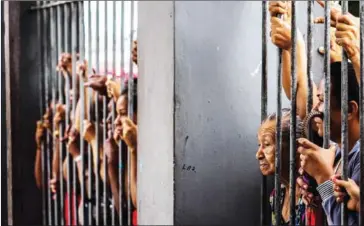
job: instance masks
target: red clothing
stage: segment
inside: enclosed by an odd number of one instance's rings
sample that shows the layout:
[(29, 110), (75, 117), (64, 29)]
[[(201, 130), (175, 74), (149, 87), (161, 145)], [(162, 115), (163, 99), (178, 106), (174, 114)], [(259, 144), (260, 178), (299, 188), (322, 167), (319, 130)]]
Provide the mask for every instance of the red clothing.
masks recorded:
[(132, 214), (132, 224), (135, 226), (137, 225), (137, 210), (134, 210)]
[(76, 223), (76, 219), (74, 213), (78, 214), (77, 213), (77, 209), (74, 208), (76, 205), (79, 206), (81, 199), (79, 195), (77, 199), (77, 204), (75, 203), (75, 196), (77, 196), (73, 193), (72, 197), (71, 210), (71, 220), (72, 224), (70, 224), (68, 216), (70, 215), (68, 215), (70, 211), (69, 209), (68, 211), (68, 201), (69, 203), (68, 197), (68, 193), (65, 193), (64, 204), (64, 211), (65, 225), (77, 225)]

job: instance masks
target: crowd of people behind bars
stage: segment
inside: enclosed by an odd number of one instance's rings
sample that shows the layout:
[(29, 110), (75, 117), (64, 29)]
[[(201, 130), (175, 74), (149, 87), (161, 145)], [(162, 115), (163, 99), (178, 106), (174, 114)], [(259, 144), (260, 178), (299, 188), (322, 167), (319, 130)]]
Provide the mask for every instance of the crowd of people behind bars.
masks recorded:
[[(311, 80), (313, 109), (306, 109), (308, 98), (307, 57), (304, 38), (298, 29), (297, 34), (297, 118), (296, 122), (297, 150), (297, 169), (296, 194), (292, 195), (296, 200), (296, 222), (290, 222), (290, 196), (289, 171), (290, 125), (291, 109), (282, 109), (281, 187), (279, 196), (281, 213), (280, 225), (322, 225), (325, 221), (330, 225), (341, 225), (341, 203), (345, 202), (348, 209), (348, 225), (358, 225), (359, 197), (360, 156), (359, 91), (360, 67), (359, 30), (359, 19), (349, 14), (342, 15), (340, 5), (332, 5), (331, 11), (330, 68), (331, 77), (330, 104), (330, 145), (328, 149), (322, 149), (324, 132), (324, 103), (325, 85), (323, 79), (318, 86)], [(36, 138), (37, 150), (35, 169), (36, 182), (39, 188), (48, 189), (48, 185), (42, 185), (41, 151), (46, 136), (54, 137), (55, 144), (50, 144), (54, 149), (52, 156), (51, 180), (49, 186), (53, 194), (59, 195), (59, 183), (62, 179), (65, 184), (72, 183), (72, 178), (67, 177), (67, 172), (72, 172), (72, 164), (68, 164), (71, 159), (76, 163), (78, 175), (78, 184), (87, 184), (88, 180), (98, 177), (103, 182), (106, 178), (109, 191), (107, 199), (109, 203), (102, 203), (103, 197), (99, 196), (101, 204), (110, 206), (107, 217), (109, 225), (111, 211), (126, 210), (126, 205), (119, 203), (119, 186), (123, 186), (125, 191), (130, 187), (130, 193), (123, 196), (131, 198), (133, 206), (133, 224), (136, 224), (135, 208), (137, 207), (136, 194), (137, 123), (137, 78), (134, 78), (134, 86), (129, 93), (128, 86), (122, 86), (118, 78), (109, 78), (105, 75), (97, 75), (88, 71), (87, 61), (77, 61), (77, 83), (75, 87), (65, 87), (65, 93), (69, 92), (69, 101), (77, 103), (75, 112), (67, 111), (64, 104), (50, 104), (42, 120), (37, 122)], [(282, 50), (282, 83), (285, 94), (290, 100), (291, 68), (291, 7), (289, 2), (277, 1), (269, 3), (271, 34), (271, 41)], [(275, 175), (276, 121), (278, 116), (274, 113), (267, 116), (258, 130), (258, 140), (259, 146), (256, 155), (262, 175)], [(348, 65), (348, 181), (342, 180), (341, 131), (341, 70), (342, 50), (345, 51), (350, 61)], [(64, 194), (64, 218), (67, 225), (76, 223), (74, 213), (78, 212), (79, 224), (89, 224), (79, 221), (83, 211), (67, 210), (68, 202), (76, 202), (80, 209), (83, 201), (89, 209), (95, 207), (95, 196), (92, 200), (82, 201), (78, 191), (70, 196), (75, 200), (69, 200), (68, 194)], [(81, 181), (81, 158), (86, 159), (88, 154), (81, 156), (79, 140), (81, 136), (91, 148), (92, 162), (92, 172), (89, 172), (86, 160), (85, 180)], [(72, 70), (72, 59), (70, 54), (62, 54), (57, 67), (66, 80), (71, 80)], [(96, 124), (95, 115), (95, 103), (102, 107), (102, 97), (106, 97), (108, 102), (107, 119)], [(90, 107), (86, 100), (81, 104), (79, 86), (80, 78), (85, 82), (85, 86), (93, 90)], [(128, 96), (132, 92), (134, 102), (133, 117), (128, 118)], [(276, 194), (273, 190), (269, 199), (272, 212), (272, 225), (276, 225), (274, 212), (275, 206), (274, 199)], [(69, 152), (69, 160), (64, 156), (61, 162), (59, 152), (60, 144), (64, 144)], [(82, 123), (80, 108), (83, 103), (85, 109), (91, 109), (91, 117), (87, 117), (86, 111)], [(64, 133), (60, 134), (60, 125), (65, 125), (66, 114), (69, 114), (70, 122)], [(124, 165), (119, 164), (118, 143), (124, 146), (121, 158)], [(135, 41), (132, 55), (134, 63), (137, 64), (137, 50)], [(129, 153), (131, 166), (125, 165), (126, 149)], [(112, 121), (112, 104), (115, 104), (117, 117)], [(119, 184), (118, 176), (121, 171), (124, 175), (123, 185)], [(129, 167), (131, 174), (130, 185), (125, 175)], [(107, 128), (106, 140), (102, 143), (103, 128)], [(323, 16), (315, 19), (314, 23), (324, 23)], [(86, 186), (87, 195), (94, 192)], [(104, 114), (103, 109), (98, 107), (99, 115)], [(316, 1), (323, 7), (325, 1)], [(98, 127), (99, 137), (94, 133)], [(83, 123), (83, 134), (79, 133)], [(278, 13), (283, 18), (277, 18)], [(112, 131), (113, 123), (116, 128)], [(97, 188), (93, 183), (92, 188)], [(72, 217), (67, 216), (71, 212)]]
[[(331, 80), (330, 89), (327, 93), (330, 97), (330, 116), (325, 115), (324, 107), (325, 85), (324, 78), (318, 86), (307, 78), (307, 57), (304, 38), (297, 28), (297, 35), (296, 54), (297, 90), (296, 94), (297, 114), (296, 126), (297, 146), (296, 171), (299, 175), (296, 182), (296, 194), (292, 194), (296, 201), (296, 215), (295, 222), (290, 222), (290, 186), (289, 182), (290, 158), (290, 116), (292, 112), (290, 109), (283, 109), (281, 122), (282, 128), (281, 169), (281, 186), (278, 204), (274, 202), (276, 191), (272, 192), (270, 198), (272, 213), (272, 224), (276, 226), (275, 205), (280, 205), (280, 225), (324, 225), (325, 221), (329, 225), (341, 225), (341, 203), (344, 202), (348, 209), (348, 225), (359, 225), (358, 212), (360, 208), (359, 200), (360, 156), (360, 137), (359, 108), (363, 107), (359, 103), (360, 64), (359, 27), (359, 19), (350, 14), (342, 14), (340, 4), (331, 4), (330, 51), (330, 72)], [(292, 47), (291, 32), (291, 5), (289, 1), (269, 2), (271, 34), (271, 40), (277, 47), (282, 49), (282, 86), (287, 97), (291, 100), (291, 51)], [(270, 114), (262, 123), (258, 132), (259, 150), (255, 153), (263, 175), (274, 175), (275, 171), (276, 133), (277, 114)], [(341, 179), (342, 172), (341, 99), (342, 86), (341, 79), (341, 73), (342, 49), (347, 55), (349, 60), (348, 67), (348, 181)], [(308, 98), (308, 85), (312, 85), (313, 99), (312, 109), (306, 109)], [(330, 146), (326, 149), (322, 148), (324, 134), (330, 132)], [(329, 131), (324, 131), (324, 117), (329, 117)], [(324, 23), (324, 17), (315, 18), (315, 23)], [(317, 1), (322, 7), (330, 2)], [(319, 52), (324, 52), (320, 47)], [(282, 18), (277, 17), (278, 13)]]
[[(112, 225), (112, 212), (117, 222), (124, 225), (128, 223), (128, 199), (131, 199), (131, 223), (136, 226), (136, 187), (137, 131), (137, 76), (133, 76), (133, 87), (128, 87), (128, 76), (120, 77), (96, 74), (94, 68), (90, 73), (88, 62), (77, 57), (76, 61), (72, 59), (72, 54), (64, 53), (60, 57), (56, 70), (64, 77), (64, 95), (66, 99), (63, 103), (49, 103), (44, 115), (37, 123), (35, 138), (36, 143), (35, 176), (37, 186), (45, 192), (49, 189), (53, 195), (51, 203), (46, 203), (48, 211), (57, 212), (59, 219), (63, 218), (65, 225), (92, 225), (98, 222), (103, 225)], [(47, 169), (42, 163), (42, 150), (44, 154), (43, 158), (51, 158), (50, 181), (42, 185)], [(132, 52), (132, 60), (137, 66), (137, 43), (135, 40)], [(72, 184), (76, 179), (77, 191), (69, 193), (67, 186)], [(60, 198), (62, 194), (64, 198), (63, 205), (54, 206), (53, 201)], [(81, 185), (85, 187), (85, 200), (81, 200), (80, 189)], [(81, 155), (80, 139), (84, 140), (84, 154)], [(128, 115), (128, 106), (133, 106), (133, 116)], [(70, 108), (75, 104), (75, 111), (69, 110), (65, 106), (68, 101)], [(122, 195), (122, 203), (120, 206), (119, 197), (119, 191), (125, 191)], [(72, 70), (72, 62), (76, 62), (76, 74)], [(103, 97), (107, 102), (107, 110), (103, 109)], [(131, 105), (128, 105), (129, 95), (133, 95)], [(81, 78), (84, 83), (84, 90), (80, 90)], [(59, 191), (61, 179), (63, 183), (63, 191)], [(123, 219), (119, 221), (119, 211), (123, 213)], [(119, 183), (119, 173), (122, 173), (122, 184)], [(84, 98), (81, 103), (80, 92), (84, 92)], [(104, 194), (103, 183), (107, 184), (107, 190)], [(76, 76), (76, 84), (72, 83), (72, 76)], [(104, 219), (104, 206), (106, 206), (106, 223)], [(91, 208), (92, 217), (88, 216), (88, 208)], [(99, 202), (99, 211), (96, 210), (97, 198)], [(130, 155), (130, 165), (128, 165), (127, 155)], [(62, 221), (56, 222), (54, 218), (53, 224), (58, 225)], [(85, 165), (84, 172), (82, 168), (82, 158)], [(87, 207), (84, 214), (83, 210), (83, 203)], [(64, 151), (61, 157), (60, 153), (62, 147)], [(88, 158), (92, 159), (91, 164), (88, 163)], [(77, 172), (74, 179), (73, 170)], [(127, 177), (130, 170), (130, 181)], [(65, 129), (61, 135), (61, 127)], [(119, 145), (123, 147), (119, 153)], [(86, 150), (89, 145), (90, 153)], [(83, 118), (81, 109), (83, 104)], [(91, 179), (92, 185), (88, 186)], [(102, 117), (105, 113), (108, 117)], [(102, 139), (106, 135), (106, 140)], [(97, 197), (95, 192), (99, 192)], [(83, 129), (80, 135), (82, 125)], [(48, 164), (44, 161), (44, 165)], [(92, 219), (91, 223), (88, 219)]]

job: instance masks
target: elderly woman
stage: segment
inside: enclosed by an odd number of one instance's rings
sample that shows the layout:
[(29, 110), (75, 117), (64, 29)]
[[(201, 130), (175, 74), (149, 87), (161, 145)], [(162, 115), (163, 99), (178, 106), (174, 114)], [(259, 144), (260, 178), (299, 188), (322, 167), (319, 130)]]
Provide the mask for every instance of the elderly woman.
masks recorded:
[[(300, 199), (300, 196), (298, 186), (296, 188), (296, 222), (289, 222), (290, 215), (289, 196), (290, 187), (289, 186), (289, 153), (290, 147), (289, 143), (290, 137), (290, 117), (291, 113), (289, 109), (282, 109), (282, 140), (281, 159), (282, 165), (281, 178), (281, 192), (279, 196), (281, 208), (281, 225), (287, 225), (291, 224), (300, 225), (304, 222), (305, 206)], [(275, 174), (275, 158), (276, 148), (275, 144), (276, 118), (276, 114), (271, 114), (263, 121), (259, 129), (258, 134), (259, 149), (256, 154), (256, 157), (259, 162), (260, 169), (263, 175), (267, 176)], [(302, 136), (302, 121), (297, 117), (297, 138)], [(272, 210), (274, 210), (274, 201), (275, 191), (273, 190), (270, 196), (270, 202)], [(276, 225), (274, 211), (272, 211), (272, 225)], [(299, 160), (297, 157), (297, 164)]]

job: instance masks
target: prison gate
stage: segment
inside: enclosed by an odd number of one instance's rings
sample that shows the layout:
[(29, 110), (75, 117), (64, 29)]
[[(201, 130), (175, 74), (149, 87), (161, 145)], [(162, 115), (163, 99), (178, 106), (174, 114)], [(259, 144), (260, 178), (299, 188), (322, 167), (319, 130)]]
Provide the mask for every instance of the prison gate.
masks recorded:
[[(307, 50), (307, 115), (314, 114), (313, 83), (324, 79), (322, 148), (328, 149), (331, 144), (331, 105), (330, 16), (334, 5), (326, 4), (322, 7), (311, 1), (290, 1), (291, 13), (290, 100), (283, 97), (282, 49), (276, 48), (270, 41), (268, 1), (253, 2), (123, 1), (62, 1), (2, 2), (2, 51), (4, 68), (2, 72), (2, 125), (3, 143), (2, 180), (8, 188), (2, 192), (6, 196), (7, 224), (83, 225), (212, 224), (282, 225), (282, 162), (284, 107), (290, 107), (289, 142), (289, 222), (296, 222), (296, 179), (301, 176), (312, 185), (316, 183), (308, 173), (298, 172), (297, 157), (298, 72), (297, 45), (298, 30), (302, 31)], [(275, 139), (275, 165), (273, 178), (262, 176), (255, 161), (257, 128), (266, 120), (269, 112), (276, 112)], [(348, 55), (343, 50), (341, 64), (341, 170), (343, 180), (349, 180), (349, 114), (351, 110), (348, 104)], [(125, 137), (112, 144), (117, 151), (113, 154), (106, 151), (120, 129), (118, 122), (124, 126), (119, 135), (123, 136), (126, 126), (137, 128), (137, 154)], [(360, 143), (364, 142), (364, 82), (363, 51), (360, 51), (360, 97), (359, 101), (360, 127)], [(363, 49), (364, 3), (359, 1), (360, 37), (360, 48)], [(348, 225), (348, 207), (344, 201), (341, 205), (341, 225)], [(305, 135), (308, 140), (315, 141), (312, 125), (308, 121)], [(342, 13), (355, 13), (348, 1), (341, 1)], [(324, 25), (314, 25), (314, 19), (319, 14), (324, 16)], [(364, 170), (360, 167), (360, 188), (364, 186)], [(320, 56), (316, 51), (319, 45), (324, 45), (324, 57)], [(359, 225), (363, 225), (364, 211), (361, 207), (359, 214)], [(363, 148), (360, 144), (360, 166), (364, 161)], [(315, 225), (330, 224), (325, 217)], [(38, 127), (44, 129), (41, 137), (35, 132)], [(135, 60), (134, 42), (137, 38), (137, 56)], [(364, 198), (360, 189), (360, 205), (364, 205)], [(268, 197), (274, 187), (274, 201)], [(42, 138), (40, 143), (35, 142), (34, 137)], [(117, 85), (118, 89), (111, 88), (109, 83)], [(111, 164), (111, 155), (118, 157)], [(269, 201), (273, 203), (274, 209), (269, 208)], [(134, 188), (136, 173), (138, 177)]]

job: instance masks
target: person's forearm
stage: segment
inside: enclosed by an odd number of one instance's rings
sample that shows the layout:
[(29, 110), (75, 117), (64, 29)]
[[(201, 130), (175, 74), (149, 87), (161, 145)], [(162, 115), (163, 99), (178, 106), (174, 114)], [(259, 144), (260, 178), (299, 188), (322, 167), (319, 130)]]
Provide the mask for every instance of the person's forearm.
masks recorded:
[(120, 209), (119, 196), (119, 192), (118, 173), (118, 164), (115, 162), (108, 162), (107, 165), (108, 171), (108, 175), (110, 183), (111, 190), (115, 206), (115, 210), (116, 209), (118, 213)]
[(360, 55), (359, 53), (350, 58), (351, 61), (354, 69), (355, 71), (356, 76), (358, 84), (360, 84), (360, 75), (361, 77), (360, 68)]
[[(302, 118), (304, 118), (306, 114), (306, 107), (308, 95), (308, 90), (307, 67), (307, 58), (305, 46), (303, 39), (299, 33), (297, 38), (296, 55), (296, 65), (297, 87), (297, 97), (296, 95), (297, 101), (297, 114)], [(282, 55), (282, 85), (288, 99), (291, 99), (291, 50), (283, 50)], [(311, 81), (313, 93), (313, 100), (314, 104), (316, 103), (315, 99), (317, 91), (316, 85)]]
[(41, 160), (41, 147), (37, 147), (36, 153), (35, 164), (34, 173), (35, 177), (35, 181), (38, 188), (41, 189), (42, 185), (42, 177)]
[(52, 177), (58, 179), (60, 169), (59, 171), (60, 164), (59, 166), (59, 163), (60, 157), (59, 148), (60, 142), (58, 138), (55, 138), (54, 141), (54, 147), (52, 163)]
[(131, 197), (134, 207), (137, 208), (137, 152), (136, 150), (131, 153), (131, 168), (130, 166), (131, 172), (131, 181), (130, 183)]

